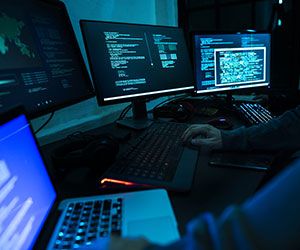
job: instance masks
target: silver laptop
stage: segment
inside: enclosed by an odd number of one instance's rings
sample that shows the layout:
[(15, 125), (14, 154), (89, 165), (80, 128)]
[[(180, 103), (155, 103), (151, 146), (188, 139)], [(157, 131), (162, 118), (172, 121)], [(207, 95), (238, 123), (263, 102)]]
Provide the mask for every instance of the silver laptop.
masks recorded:
[(73, 249), (91, 245), (102, 237), (107, 237), (113, 233), (122, 236), (131, 236), (135, 237), (142, 236), (155, 243), (162, 244), (167, 244), (179, 238), (176, 221), (166, 191), (161, 189), (90, 197), (83, 197), (65, 200), (59, 203), (57, 194), (46, 170), (45, 163), (42, 158), (31, 128), (25, 115), (21, 114), (19, 110), (14, 110), (9, 113), (1, 116), (0, 121), (0, 249), (30, 249), (36, 246), (37, 239), (49, 230), (47, 221), (52, 220), (53, 211), (59, 209), (61, 213), (51, 236), (49, 242), (45, 244), (48, 249)]

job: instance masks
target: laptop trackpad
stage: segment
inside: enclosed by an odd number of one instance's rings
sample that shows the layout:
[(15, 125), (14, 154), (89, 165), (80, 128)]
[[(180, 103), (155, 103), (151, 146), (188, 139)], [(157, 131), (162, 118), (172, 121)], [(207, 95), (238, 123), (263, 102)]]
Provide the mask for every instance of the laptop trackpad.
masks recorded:
[(178, 239), (179, 237), (177, 229), (172, 221), (170, 217), (159, 217), (155, 218), (147, 219), (143, 220), (129, 221), (127, 224), (127, 232), (126, 236), (133, 237), (138, 237), (142, 236), (154, 243), (161, 244), (167, 244)]

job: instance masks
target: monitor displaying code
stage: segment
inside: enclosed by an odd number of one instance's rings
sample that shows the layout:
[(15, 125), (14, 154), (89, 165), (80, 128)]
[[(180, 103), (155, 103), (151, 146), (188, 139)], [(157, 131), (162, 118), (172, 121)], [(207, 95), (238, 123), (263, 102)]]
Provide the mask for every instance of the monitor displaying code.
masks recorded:
[(195, 35), (194, 38), (194, 62), (196, 79), (197, 93), (204, 93), (225, 90), (230, 90), (242, 88), (247, 88), (263, 86), (268, 86), (270, 82), (270, 34), (252, 34), (225, 34)]
[(154, 94), (166, 93), (177, 91), (192, 90), (194, 87), (192, 68), (183, 33), (181, 29), (173, 27), (167, 27), (117, 23), (82, 21), (81, 26), (83, 33), (88, 54), (94, 82), (98, 95), (104, 102)]

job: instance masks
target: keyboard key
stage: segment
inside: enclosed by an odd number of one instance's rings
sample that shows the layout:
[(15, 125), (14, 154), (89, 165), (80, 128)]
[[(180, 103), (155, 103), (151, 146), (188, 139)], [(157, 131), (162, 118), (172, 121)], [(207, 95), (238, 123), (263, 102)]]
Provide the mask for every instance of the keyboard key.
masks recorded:
[(112, 233), (113, 235), (117, 236), (121, 236), (121, 230), (113, 230)]
[(100, 237), (108, 237), (109, 235), (108, 231), (102, 231), (104, 232), (100, 232), (99, 236), (100, 234)]
[(110, 210), (111, 206), (111, 200), (105, 200), (103, 205), (103, 209), (104, 211), (107, 210), (105, 211)]
[[(65, 249), (80, 248), (84, 244), (90, 243), (97, 239), (97, 237), (108, 237), (111, 233), (115, 233), (117, 235), (121, 235), (122, 203), (122, 198), (116, 199), (109, 199), (102, 201), (96, 201), (94, 202), (90, 201), (83, 203), (81, 202), (74, 204), (68, 206), (66, 215), (60, 229), (53, 247), (55, 249)], [(67, 220), (68, 216), (70, 219), (70, 224)], [(103, 209), (101, 209), (103, 205)]]

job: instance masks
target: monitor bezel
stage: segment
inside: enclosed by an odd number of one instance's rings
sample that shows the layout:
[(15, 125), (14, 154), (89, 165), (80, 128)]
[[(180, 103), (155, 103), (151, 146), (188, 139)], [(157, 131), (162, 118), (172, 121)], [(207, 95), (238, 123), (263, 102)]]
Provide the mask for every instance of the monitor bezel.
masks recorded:
[(250, 90), (266, 89), (270, 89), (271, 87), (271, 66), (269, 71), (270, 77), (269, 82), (262, 84), (258, 86), (257, 85), (231, 89), (227, 89), (221, 88), (223, 89), (205, 90), (198, 90), (197, 80), (196, 75), (196, 70), (195, 49), (195, 38), (194, 40), (195, 35), (224, 35), (228, 34), (229, 35), (250, 34), (266, 34), (270, 36), (270, 64), (271, 62), (271, 57), (272, 45), (271, 47), (272, 38), (271, 33), (267, 31), (262, 30), (260, 31), (227, 31), (202, 31), (198, 30), (196, 31), (192, 31), (189, 33), (189, 37), (191, 42), (192, 49), (191, 47), (191, 55), (193, 63), (193, 69), (195, 82), (193, 96), (211, 95), (216, 94), (228, 94), (233, 93)]
[[(26, 103), (16, 103), (16, 105), (24, 106), (27, 113), (28, 118), (32, 119), (54, 112), (58, 110), (86, 100), (95, 96), (93, 85), (87, 70), (76, 36), (72, 23), (65, 4), (61, 1), (49, 0), (32, 0), (33, 4), (35, 2), (49, 5), (61, 9), (70, 28), (70, 34), (74, 42), (74, 46), (75, 50), (80, 62), (79, 63), (81, 69), (83, 73), (83, 78), (85, 82), (87, 93), (84, 94), (75, 98), (65, 100), (65, 101), (43, 108), (39, 108), (36, 110), (30, 111), (26, 109)], [(10, 109), (11, 107), (4, 108), (3, 112)]]
[[(166, 92), (160, 93), (156, 93), (148, 94), (152, 92), (139, 93), (138, 96), (130, 97), (119, 98), (112, 100), (105, 100), (105, 99), (99, 86), (101, 83), (96, 80), (96, 76), (94, 68), (91, 63), (91, 54), (89, 50), (86, 36), (84, 30), (83, 26), (85, 22), (99, 23), (129, 25), (135, 26), (139, 26), (144, 27), (142, 26), (156, 27), (181, 30), (185, 42), (186, 50), (187, 50), (190, 63), (193, 73), (193, 64), (192, 66), (190, 55), (184, 34), (184, 30), (176, 26), (166, 26), (160, 25), (144, 24), (140, 24), (124, 22), (100, 21), (96, 20), (80, 19), (80, 26), (85, 47), (91, 74), (94, 85), (96, 97), (97, 101), (100, 106), (104, 106), (109, 105), (122, 103), (129, 102), (136, 100), (145, 100), (149, 98), (157, 98), (165, 96), (175, 95), (183, 93), (190, 93), (192, 97), (192, 95), (195, 90), (195, 83), (194, 74), (192, 75), (194, 83), (191, 83), (190, 89), (180, 90), (175, 89), (161, 90)], [(115, 97), (110, 97), (113, 98)]]

